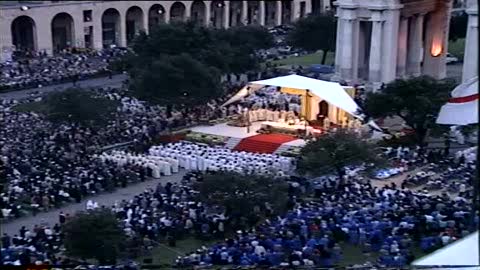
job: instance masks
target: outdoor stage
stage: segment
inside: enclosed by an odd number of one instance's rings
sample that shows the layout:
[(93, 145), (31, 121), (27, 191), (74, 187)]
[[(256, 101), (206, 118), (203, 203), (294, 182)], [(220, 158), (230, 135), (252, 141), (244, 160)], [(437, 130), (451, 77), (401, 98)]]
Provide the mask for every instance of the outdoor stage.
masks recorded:
[(260, 136), (260, 134), (256, 132), (261, 128), (262, 122), (255, 122), (250, 125), (249, 132), (247, 132), (247, 127), (240, 127), (230, 126), (225, 123), (212, 126), (198, 126), (191, 129), (192, 132), (194, 132), (212, 135), (227, 137), (228, 139), (226, 146), (228, 148), (241, 151), (257, 152), (264, 153), (280, 153), (288, 150), (293, 147), (302, 147), (306, 144), (305, 140), (295, 138), (291, 136), (279, 134), (264, 134)]

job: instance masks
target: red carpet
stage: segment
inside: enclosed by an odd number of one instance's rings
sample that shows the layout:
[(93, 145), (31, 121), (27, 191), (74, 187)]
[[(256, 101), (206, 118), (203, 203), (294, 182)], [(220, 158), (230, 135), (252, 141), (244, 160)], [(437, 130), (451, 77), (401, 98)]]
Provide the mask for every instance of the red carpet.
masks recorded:
[(269, 153), (269, 154), (273, 153), (283, 144), (297, 139), (292, 136), (281, 134), (261, 134), (242, 139), (240, 142), (233, 150), (238, 151), (252, 152), (259, 153)]

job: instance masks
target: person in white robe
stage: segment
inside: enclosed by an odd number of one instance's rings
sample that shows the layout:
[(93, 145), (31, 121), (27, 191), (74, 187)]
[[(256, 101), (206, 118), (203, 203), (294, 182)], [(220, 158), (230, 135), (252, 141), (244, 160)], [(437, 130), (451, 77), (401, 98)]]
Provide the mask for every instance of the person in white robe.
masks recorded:
[(259, 121), (263, 121), (267, 120), (267, 110), (263, 108), (262, 108), (258, 110), (258, 117), (259, 115), (258, 119)]
[(156, 179), (160, 178), (161, 174), (160, 176), (160, 167), (156, 165), (154, 164), (156, 163), (150, 162), (146, 165), (152, 170), (152, 177)]
[(269, 121), (274, 121), (274, 115), (273, 111), (269, 110), (268, 110), (266, 114), (267, 114), (266, 116), (266, 120)]

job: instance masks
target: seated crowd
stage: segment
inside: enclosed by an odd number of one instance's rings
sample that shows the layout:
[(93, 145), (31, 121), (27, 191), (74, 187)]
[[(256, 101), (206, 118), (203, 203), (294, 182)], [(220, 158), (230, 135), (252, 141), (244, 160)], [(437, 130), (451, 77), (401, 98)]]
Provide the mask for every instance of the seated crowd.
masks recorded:
[[(354, 245), (360, 247), (366, 255), (373, 252), (380, 254), (377, 264), (385, 266), (404, 267), (413, 261), (412, 247), (418, 246), (426, 253), (469, 234), (467, 228), (470, 221), (469, 212), (472, 203), (466, 198), (471, 198), (471, 194), (467, 193), (458, 194), (454, 200), (445, 193), (437, 196), (414, 192), (407, 189), (400, 189), (393, 184), (382, 188), (375, 187), (368, 183), (360, 183), (353, 177), (344, 187), (329, 183), (318, 193), (319, 197), (316, 201), (297, 200), (291, 210), (282, 216), (269, 218), (262, 224), (249, 231), (238, 232), (235, 236), (218, 243), (209, 248), (198, 250), (178, 259), (177, 264), (182, 266), (203, 265), (255, 265), (292, 267), (302, 265), (332, 266), (342, 261), (342, 245)], [(478, 227), (478, 212), (475, 221)], [(467, 167), (474, 164), (463, 164)]]
[(34, 88), (88, 78), (98, 75), (106, 76), (109, 72), (108, 67), (110, 62), (120, 57), (126, 53), (126, 50), (114, 48), (100, 51), (78, 52), (67, 51), (51, 56), (40, 54), (33, 57), (14, 59), (0, 64), (0, 90), (9, 90), (30, 88)]
[[(345, 245), (357, 245), (366, 255), (374, 252), (380, 255), (377, 264), (393, 267), (405, 266), (413, 260), (412, 247), (418, 247), (427, 252), (465, 236), (470, 219), (471, 193), (465, 186), (470, 186), (475, 165), (471, 160), (460, 159), (455, 163), (443, 156), (431, 161), (428, 153), (407, 149), (388, 150), (386, 155), (396, 160), (399, 167), (411, 169), (412, 166), (430, 166), (443, 192), (437, 195), (409, 190), (406, 186), (412, 178), (408, 178), (399, 188), (394, 184), (379, 188), (357, 175), (355, 168), (349, 168), (345, 183), (334, 177), (315, 188), (316, 199), (306, 201), (294, 190), (285, 199), (287, 212), (276, 217), (267, 211), (257, 214), (265, 218), (263, 223), (249, 222), (231, 236), (230, 217), (220, 209), (205, 205), (196, 200), (197, 193), (190, 181), (201, 181), (203, 174), (223, 170), (257, 174), (270, 174), (282, 179), (291, 180), (292, 191), (300, 185), (288, 175), (295, 169), (294, 159), (272, 155), (253, 154), (182, 142), (156, 146), (155, 139), (161, 132), (198, 123), (204, 119), (217, 119), (230, 113), (218, 106), (223, 100), (214, 100), (203, 106), (172, 108), (146, 105), (121, 91), (100, 89), (97, 94), (122, 102), (114, 120), (100, 128), (88, 128), (72, 124), (53, 124), (40, 115), (13, 111), (14, 103), (4, 101), (0, 107), (0, 157), (6, 164), (9, 187), (0, 196), (1, 217), (19, 217), (26, 206), (34, 212), (60, 206), (62, 202), (79, 201), (85, 196), (126, 185), (130, 182), (144, 181), (150, 177), (156, 178), (178, 172), (180, 168), (196, 172), (187, 174), (182, 183), (159, 185), (154, 189), (148, 189), (129, 200), (117, 202), (110, 207), (121, 223), (130, 245), (149, 251), (158, 241), (165, 241), (172, 246), (183, 236), (193, 236), (204, 239), (225, 239), (209, 247), (204, 247), (179, 258), (175, 263), (179, 266), (190, 267), (200, 265), (284, 266), (290, 268), (302, 265), (331, 266), (341, 262)], [(57, 224), (40, 224), (31, 229), (22, 227), (16, 235), (3, 234), (1, 255), (4, 263), (11, 264), (45, 263), (58, 264), (69, 260), (58, 256), (64, 249), (61, 227), (69, 218), (68, 214), (61, 213)], [(113, 151), (101, 154), (102, 147), (127, 141), (133, 143), (129, 151)], [(452, 179), (459, 179), (455, 189), (450, 190)], [(88, 202), (87, 210), (99, 207), (93, 202)], [(478, 212), (474, 217), (474, 222), (479, 223)], [(308, 185), (308, 180), (302, 179), (302, 185)], [(302, 192), (311, 192), (304, 187)]]
[(126, 91), (115, 89), (97, 89), (98, 94), (121, 101), (121, 105), (114, 119), (107, 124), (96, 128), (66, 123), (56, 124), (49, 121), (41, 114), (18, 112), (12, 108), (17, 104), (40, 98), (35, 96), (23, 101), (0, 100), (0, 157), (7, 164), (6, 168), (8, 187), (0, 196), (0, 213), (5, 217), (19, 217), (26, 212), (44, 210), (60, 206), (63, 202), (78, 201), (85, 196), (128, 184), (143, 179), (143, 168), (133, 165), (126, 166), (121, 170), (115, 170), (116, 164), (112, 162), (103, 163), (92, 156), (105, 147), (121, 143), (129, 142), (132, 150), (144, 152), (162, 132), (197, 123), (203, 118), (216, 119), (222, 114), (217, 105), (222, 100), (209, 102), (217, 107), (214, 111), (205, 105), (187, 108), (186, 107), (170, 108), (146, 105), (128, 96)]
[[(471, 194), (467, 192), (452, 197), (445, 193), (435, 196), (398, 187), (393, 184), (381, 188), (372, 186), (369, 181), (358, 181), (356, 172), (352, 173), (342, 185), (335, 177), (316, 187), (316, 200), (304, 200), (297, 196), (299, 192), (291, 191), (286, 202), (288, 210), (284, 215), (276, 216), (265, 213), (265, 221), (258, 225), (247, 224), (232, 236), (228, 215), (196, 201), (197, 192), (192, 188), (191, 181), (201, 181), (202, 172), (186, 174), (183, 184), (159, 184), (155, 190), (149, 189), (128, 201), (117, 202), (111, 207), (121, 222), (131, 244), (148, 251), (159, 241), (164, 241), (173, 247), (177, 239), (194, 236), (204, 239), (228, 237), (209, 247), (203, 247), (179, 258), (175, 263), (179, 266), (212, 265), (275, 266), (293, 267), (303, 265), (330, 266), (340, 263), (343, 257), (343, 250), (346, 245), (358, 246), (366, 255), (373, 253), (379, 254), (377, 265), (396, 267), (405, 266), (413, 260), (412, 247), (419, 247), (425, 252), (430, 252), (468, 234), (467, 227), (470, 221)], [(24, 228), (15, 236), (4, 235), (2, 239), (5, 247), (4, 261), (15, 264), (38, 261), (55, 263), (61, 261), (56, 252), (62, 249), (59, 228), (70, 217), (61, 213), (58, 225), (50, 226), (46, 224), (35, 227), (32, 232)], [(444, 170), (453, 165), (446, 162), (439, 165)], [(473, 163), (460, 165), (471, 170)], [(478, 226), (479, 221), (477, 213), (474, 220)], [(298, 187), (298, 183), (292, 183), (291, 187)], [(309, 188), (303, 188), (307, 193)]]

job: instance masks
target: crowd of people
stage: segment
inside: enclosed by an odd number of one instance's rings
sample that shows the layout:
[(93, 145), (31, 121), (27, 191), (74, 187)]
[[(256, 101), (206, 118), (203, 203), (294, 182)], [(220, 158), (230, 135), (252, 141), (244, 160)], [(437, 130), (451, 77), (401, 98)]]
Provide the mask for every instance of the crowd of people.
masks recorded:
[[(455, 195), (444, 193), (436, 196), (399, 187), (393, 184), (381, 188), (375, 187), (368, 181), (359, 182), (357, 177), (353, 177), (347, 184), (339, 186), (337, 179), (325, 182), (318, 193), (318, 200), (312, 201), (297, 200), (292, 208), (284, 215), (268, 219), (263, 224), (248, 231), (240, 231), (233, 237), (207, 248), (192, 252), (178, 259), (176, 263), (181, 266), (206, 265), (235, 265), (250, 266), (254, 265), (291, 267), (312, 265), (328, 267), (338, 264), (342, 259), (342, 246), (353, 245), (361, 248), (365, 256), (372, 253), (379, 253), (379, 260), (372, 263), (389, 267), (403, 267), (412, 262), (415, 257), (412, 252), (412, 247), (419, 247), (425, 252), (429, 252), (467, 235), (471, 219), (471, 192), (460, 192)], [(449, 175), (444, 175), (445, 179), (462, 178), (472, 182), (471, 174), (474, 169), (474, 163), (461, 163), (461, 170)], [(446, 161), (438, 167), (449, 170), (457, 166)], [(477, 212), (474, 221), (478, 227), (479, 222)]]
[[(231, 111), (219, 106), (225, 99), (214, 100), (206, 104), (193, 107), (151, 106), (129, 96), (126, 91), (115, 89), (96, 89), (96, 94), (121, 102), (115, 118), (106, 125), (96, 128), (64, 123), (60, 124), (47, 121), (44, 116), (33, 113), (18, 112), (12, 109), (19, 102), (3, 101), (0, 107), (0, 158), (6, 165), (8, 187), (0, 196), (0, 210), (3, 218), (19, 217), (27, 210), (34, 213), (60, 206), (65, 202), (80, 201), (85, 197), (132, 183), (178, 172), (182, 168), (193, 172), (187, 174), (182, 183), (158, 184), (155, 189), (148, 189), (129, 200), (117, 202), (112, 206), (99, 206), (93, 201), (87, 203), (87, 211), (107, 207), (115, 213), (132, 245), (149, 252), (158, 242), (165, 242), (170, 246), (183, 237), (195, 237), (203, 239), (226, 239), (208, 247), (203, 247), (177, 259), (175, 265), (188, 267), (206, 265), (281, 266), (288, 268), (299, 266), (332, 266), (341, 262), (345, 245), (357, 246), (367, 255), (371, 253), (379, 253), (378, 265), (401, 268), (413, 261), (412, 247), (419, 247), (427, 253), (466, 235), (471, 222), (479, 224), (478, 213), (470, 214), (472, 177), (475, 169), (474, 161), (466, 158), (455, 160), (416, 148), (387, 149), (385, 156), (394, 160), (403, 171), (410, 170), (413, 166), (424, 167), (425, 173), (410, 176), (399, 186), (391, 184), (381, 188), (373, 186), (369, 180), (360, 177), (352, 167), (345, 182), (333, 177), (314, 187), (316, 200), (304, 200), (302, 195), (312, 190), (304, 187), (300, 193), (291, 191), (285, 201), (288, 211), (278, 216), (269, 216), (260, 224), (249, 224), (232, 235), (228, 214), (198, 201), (192, 181), (201, 181), (203, 174), (223, 170), (255, 174), (269, 174), (281, 181), (287, 180), (294, 189), (300, 185), (289, 176), (295, 167), (294, 159), (275, 155), (253, 154), (182, 142), (156, 146), (156, 137), (165, 131), (227, 116)], [(31, 263), (60, 264), (69, 260), (58, 256), (64, 249), (61, 227), (70, 217), (62, 212), (56, 225), (40, 224), (31, 229), (22, 227), (17, 235), (2, 235), (2, 261), (8, 264), (23, 265)], [(42, 61), (4, 68), (13, 71), (9, 79), (16, 78), (22, 83), (29, 82), (21, 74), (29, 74), (42, 65)], [(261, 92), (247, 102), (258, 107), (275, 109), (292, 99), (274, 102)], [(104, 147), (124, 142), (132, 142), (127, 151), (114, 151), (100, 154)], [(69, 55), (73, 58), (63, 63), (66, 70), (70, 64), (88, 70), (81, 56)], [(412, 191), (411, 186), (425, 187), (439, 191), (436, 196), (423, 189)], [(54, 61), (45, 65), (63, 65)], [(299, 108), (287, 108), (292, 112)]]
[(126, 53), (126, 49), (114, 48), (99, 51), (76, 51), (68, 50), (51, 56), (44, 54), (31, 55), (30, 57), (16, 57), (10, 61), (0, 63), (0, 91), (9, 90), (13, 90), (42, 87), (49, 85), (68, 82), (72, 82), (97, 76), (107, 76), (113, 74), (109, 67), (110, 62), (114, 61)]
[[(222, 101), (212, 101), (207, 105), (192, 107), (181, 107), (171, 108), (147, 105), (129, 96), (125, 89), (108, 89), (95, 89), (97, 94), (112, 99), (119, 100), (121, 103), (115, 116), (108, 124), (100, 127), (88, 127), (70, 123), (52, 123), (43, 116), (32, 112), (19, 112), (13, 109), (19, 103), (42, 99), (41, 96), (34, 96), (22, 101), (2, 100), (0, 106), (0, 156), (6, 164), (6, 174), (9, 186), (0, 196), (0, 207), (3, 217), (13, 218), (22, 216), (26, 212), (35, 212), (58, 207), (66, 202), (79, 201), (84, 197), (104, 191), (112, 190), (116, 187), (125, 186), (130, 182), (141, 181), (145, 179), (142, 167), (133, 165), (126, 166), (119, 170), (114, 162), (102, 162), (93, 156), (106, 147), (125, 142), (130, 143), (129, 149), (135, 151), (143, 151), (153, 144), (162, 132), (198, 123), (203, 119), (215, 119), (221, 116), (221, 111), (216, 104)], [(215, 106), (215, 110), (209, 109), (208, 105)]]
[[(119, 220), (125, 233), (129, 240), (129, 244), (140, 249), (139, 252), (150, 249), (160, 241), (168, 241), (169, 245), (175, 245), (176, 240), (187, 235), (201, 237), (221, 237), (225, 231), (226, 218), (222, 212), (216, 212), (201, 203), (197, 203), (194, 199), (196, 192), (190, 185), (180, 183), (159, 183), (155, 189), (148, 189), (129, 200), (118, 201), (109, 207)], [(62, 225), (71, 218), (69, 214), (61, 212), (58, 221), (52, 227), (45, 224), (36, 225), (33, 229), (21, 228), (18, 234), (12, 235), (4, 234), (2, 238), (2, 249), (1, 256), (5, 264), (26, 265), (31, 263), (55, 265), (68, 264), (68, 259), (58, 254), (64, 251), (63, 242)], [(200, 178), (199, 174), (191, 173), (184, 176), (184, 183), (192, 181), (195, 177)], [(86, 210), (91, 211), (99, 207), (97, 206), (89, 207), (87, 202)], [(95, 202), (89, 203), (95, 206)]]
[(295, 169), (294, 159), (290, 157), (285, 157), (273, 154), (263, 154), (234, 151), (230, 149), (222, 147), (210, 147), (206, 145), (202, 145), (182, 142), (177, 143), (151, 147), (149, 151), (150, 155), (156, 157), (173, 158), (179, 161), (181, 167), (188, 170), (211, 171), (230, 171), (248, 174), (256, 174), (284, 176), (290, 174)]
[[(191, 182), (201, 181), (203, 172), (192, 172), (186, 175), (181, 183), (160, 184), (154, 189), (148, 189), (129, 200), (117, 202), (110, 207), (122, 224), (125, 233), (134, 244), (144, 251), (149, 251), (160, 241), (174, 247), (176, 241), (184, 237), (197, 237), (201, 239), (226, 239), (208, 247), (203, 247), (177, 258), (176, 266), (240, 265), (245, 266), (332, 266), (341, 262), (344, 248), (349, 245), (356, 246), (363, 251), (365, 256), (374, 253), (379, 255), (375, 264), (392, 267), (403, 267), (415, 259), (411, 248), (418, 247), (426, 253), (467, 235), (471, 219), (471, 191), (442, 193), (438, 195), (413, 191), (401, 185), (389, 184), (382, 188), (373, 186), (369, 180), (360, 177), (352, 168), (346, 183), (340, 183), (337, 178), (331, 177), (315, 187), (316, 200), (304, 200), (299, 192), (290, 192), (286, 202), (288, 210), (284, 215), (269, 216), (258, 226), (251, 225), (233, 233), (229, 227), (229, 216), (196, 200), (197, 192)], [(7, 247), (2, 254), (4, 261), (15, 264), (24, 264), (28, 262), (42, 262), (53, 263), (62, 261), (56, 255), (62, 248), (62, 236), (60, 228), (70, 216), (61, 213), (58, 223), (53, 226), (42, 224), (30, 230), (23, 227), (16, 236), (4, 235), (2, 239), (3, 246)], [(447, 158), (436, 164), (438, 170), (451, 172), (443, 175), (444, 185), (448, 184), (447, 179), (464, 179), (471, 187), (471, 175), (475, 167), (474, 163), (466, 161), (456, 164)], [(425, 154), (418, 154), (415, 163), (419, 166), (428, 165)], [(478, 225), (478, 212), (472, 222)], [(289, 182), (292, 187), (299, 187), (298, 183)], [(309, 192), (309, 188), (303, 188), (302, 192)], [(302, 185), (309, 184), (303, 180)]]

